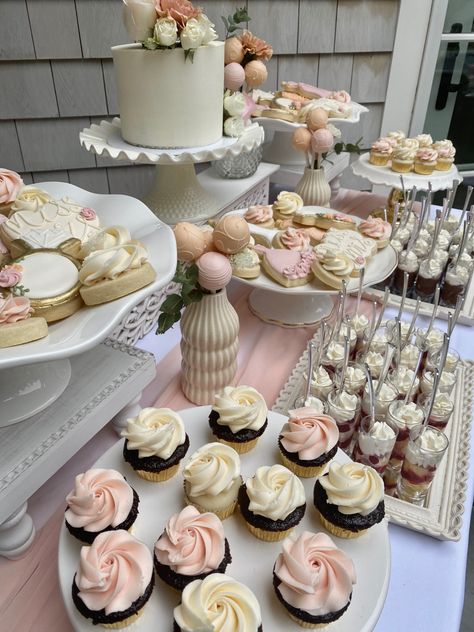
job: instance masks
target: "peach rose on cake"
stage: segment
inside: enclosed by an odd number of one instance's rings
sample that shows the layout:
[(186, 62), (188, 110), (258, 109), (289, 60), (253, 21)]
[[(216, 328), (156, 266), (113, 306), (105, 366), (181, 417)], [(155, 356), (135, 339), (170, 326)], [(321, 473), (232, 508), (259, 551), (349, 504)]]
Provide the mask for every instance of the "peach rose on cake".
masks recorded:
[(20, 265), (16, 264), (12, 264), (6, 266), (0, 270), (0, 287), (5, 288), (10, 288), (16, 286), (21, 281), (23, 269)]
[(198, 17), (202, 12), (201, 8), (197, 8), (188, 0), (155, 0), (155, 9), (159, 17), (171, 17), (177, 22), (179, 27), (183, 29), (186, 25), (189, 19)]
[(151, 36), (157, 17), (155, 6), (155, 0), (123, 0), (123, 18), (125, 27), (130, 38), (134, 41), (141, 41), (146, 39)]
[(17, 173), (8, 169), (0, 168), (0, 205), (8, 204), (14, 201), (18, 193), (24, 184), (21, 176)]

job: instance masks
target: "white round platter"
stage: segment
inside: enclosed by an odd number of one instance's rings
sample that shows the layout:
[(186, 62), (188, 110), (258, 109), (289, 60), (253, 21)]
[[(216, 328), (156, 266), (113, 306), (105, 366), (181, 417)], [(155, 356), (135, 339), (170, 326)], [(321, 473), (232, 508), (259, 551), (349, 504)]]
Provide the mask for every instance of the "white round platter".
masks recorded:
[(122, 138), (120, 128), (120, 118), (116, 117), (111, 122), (102, 120), (99, 125), (93, 124), (88, 128), (84, 128), (79, 135), (80, 143), (87, 150), (100, 155), (105, 155), (118, 160), (127, 160), (138, 163), (147, 163), (165, 165), (171, 165), (206, 162), (213, 160), (218, 160), (226, 157), (229, 153), (236, 156), (245, 151), (250, 151), (263, 142), (264, 131), (258, 124), (250, 125), (247, 131), (239, 138), (223, 137), (214, 144), (200, 147), (188, 148), (181, 148), (157, 149), (135, 146), (125, 142)]
[(433, 191), (438, 191), (451, 187), (454, 179), (462, 181), (462, 177), (454, 164), (449, 171), (435, 171), (429, 176), (422, 175), (411, 172), (401, 174), (391, 170), (390, 166), (380, 166), (372, 165), (369, 161), (370, 152), (361, 155), (357, 161), (353, 162), (351, 166), (354, 174), (365, 178), (375, 184), (399, 188), (401, 187), (400, 180), (400, 176), (403, 176), (405, 188), (410, 189), (416, 186), (417, 190), (428, 190), (428, 184), (430, 181)]
[[(291, 122), (279, 119), (264, 117), (255, 117), (254, 120), (264, 127), (267, 130), (282, 132), (291, 132), (300, 127), (307, 127), (304, 123)], [(367, 107), (355, 102), (351, 102), (351, 114), (348, 118), (336, 117), (332, 117), (328, 119), (328, 122), (338, 127), (350, 124), (359, 123), (361, 114), (369, 111)]]
[[(383, 607), (388, 588), (390, 573), (390, 548), (387, 523), (386, 519), (359, 538), (351, 540), (334, 538), (335, 543), (351, 557), (355, 566), (357, 578), (349, 608), (339, 620), (331, 624), (331, 632), (368, 632), (374, 629)], [(226, 573), (248, 585), (255, 593), (262, 608), (263, 632), (297, 632), (301, 628), (290, 619), (274, 595), (272, 585), (272, 571), (275, 560), (281, 548), (281, 543), (265, 543), (252, 536), (245, 526), (240, 514), (236, 513), (224, 522), (224, 529), (229, 542), (233, 560)], [(139, 515), (132, 529), (133, 535), (147, 544), (152, 549), (168, 518), (183, 507), (182, 472), (165, 483), (150, 483), (138, 477), (122, 457), (123, 442), (119, 441), (98, 460), (95, 467), (116, 469), (125, 475), (140, 497)], [(72, 601), (71, 586), (78, 562), (81, 544), (69, 534), (63, 525), (60, 532), (58, 558), (60, 588), (69, 618), (76, 632), (91, 632), (98, 629), (77, 611)], [(158, 578), (153, 593), (139, 620), (128, 629), (143, 632), (167, 632), (172, 629), (173, 608), (181, 602), (178, 593), (167, 586)], [(278, 463), (277, 437), (286, 417), (269, 411), (268, 427), (253, 451), (242, 456), (242, 473), (244, 480), (252, 475), (259, 465)], [(190, 449), (184, 461), (201, 445), (214, 440), (207, 422), (210, 406), (188, 409), (181, 412), (190, 440)], [(319, 522), (312, 501), (313, 479), (303, 479), (307, 502), (306, 514), (296, 530), (300, 532), (304, 530), (315, 532), (324, 531)], [(338, 450), (336, 460), (347, 461), (348, 457)]]
[(127, 226), (133, 238), (139, 239), (148, 247), (149, 259), (156, 272), (156, 278), (154, 282), (140, 290), (117, 300), (93, 307), (84, 307), (70, 317), (49, 326), (49, 335), (41, 340), (0, 350), (0, 369), (64, 358), (83, 352), (99, 344), (134, 307), (148, 296), (168, 284), (173, 277), (176, 267), (176, 245), (171, 229), (160, 221), (142, 202), (129, 196), (117, 195), (96, 194), (67, 183), (54, 182), (38, 183), (38, 186), (57, 198), (68, 196), (78, 203), (95, 209), (104, 227), (119, 224)]

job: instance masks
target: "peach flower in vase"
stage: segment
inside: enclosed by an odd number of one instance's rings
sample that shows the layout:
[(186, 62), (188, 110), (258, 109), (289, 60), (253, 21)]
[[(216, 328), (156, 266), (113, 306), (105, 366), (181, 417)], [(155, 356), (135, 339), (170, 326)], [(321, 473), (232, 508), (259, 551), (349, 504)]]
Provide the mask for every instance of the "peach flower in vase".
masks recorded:
[(273, 48), (265, 41), (255, 36), (249, 31), (245, 30), (239, 38), (240, 42), (241, 42), (244, 54), (244, 60), (246, 55), (250, 59), (269, 61), (273, 54)]
[(197, 8), (188, 0), (156, 0), (155, 6), (157, 14), (160, 18), (165, 17), (172, 17), (177, 23), (179, 28), (182, 29), (186, 26), (187, 21), (192, 18), (197, 18), (202, 12), (201, 8)]

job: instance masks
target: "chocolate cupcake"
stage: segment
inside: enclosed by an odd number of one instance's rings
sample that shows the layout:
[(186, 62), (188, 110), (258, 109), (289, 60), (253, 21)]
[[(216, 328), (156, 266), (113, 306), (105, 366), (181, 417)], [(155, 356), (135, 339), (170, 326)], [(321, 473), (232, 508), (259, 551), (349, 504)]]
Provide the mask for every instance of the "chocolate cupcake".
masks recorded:
[(91, 544), (99, 534), (109, 531), (130, 529), (137, 517), (138, 513), (139, 498), (136, 492), (119, 472), (111, 469), (92, 469), (76, 476), (74, 489), (66, 496), (67, 506), (65, 513), (65, 524), (69, 532), (80, 541)]
[(91, 546), (81, 547), (80, 562), (72, 584), (72, 599), (78, 611), (95, 625), (100, 624), (105, 627), (116, 629), (126, 627), (139, 617), (143, 608), (150, 597), (154, 586), (153, 563), (152, 556), (146, 545), (136, 539), (124, 530), (99, 534)]
[(230, 446), (240, 454), (245, 453), (254, 448), (259, 438), (267, 428), (267, 415), (268, 411), (266, 403), (262, 395), (252, 387), (242, 385), (237, 387), (227, 386), (220, 393), (216, 394), (214, 402), (209, 418), (210, 427), (217, 440)]
[(372, 467), (352, 462), (342, 464), (333, 462), (329, 467), (329, 472), (317, 480), (314, 487), (314, 502), (322, 524), (331, 534), (344, 538), (356, 538), (363, 534), (372, 526), (382, 521), (385, 515), (384, 506), (384, 487), (382, 478)]
[(128, 420), (126, 429), (121, 432), (121, 436), (125, 437), (123, 452), (124, 460), (128, 462), (140, 477), (153, 482), (161, 482), (169, 479), (176, 474), (179, 468), (180, 462), (187, 452), (189, 447), (189, 439), (185, 432), (184, 425), (179, 415), (168, 408), (145, 408), (140, 411), (139, 415)]
[(213, 573), (225, 573), (227, 566), (232, 561), (229, 544), (225, 537), (224, 530), (221, 520), (212, 512), (200, 513), (194, 506), (187, 506), (180, 512), (171, 517), (167, 523), (164, 531), (155, 544), (154, 551), (154, 563), (155, 569), (160, 578), (174, 589), (181, 591), (190, 583), (195, 580), (201, 580)]
[(281, 465), (259, 467), (254, 476), (241, 486), (239, 493), (239, 505), (241, 513), (250, 532), (258, 538), (268, 542), (273, 542), (285, 538), (296, 525), (300, 522), (304, 515), (306, 507), (305, 494), (303, 485), (297, 476)]

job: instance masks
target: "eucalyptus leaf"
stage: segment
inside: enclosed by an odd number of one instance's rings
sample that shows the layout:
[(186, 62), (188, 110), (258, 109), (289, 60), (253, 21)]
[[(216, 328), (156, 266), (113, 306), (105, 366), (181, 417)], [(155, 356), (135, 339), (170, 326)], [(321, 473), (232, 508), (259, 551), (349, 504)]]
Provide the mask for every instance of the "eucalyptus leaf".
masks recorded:
[(183, 305), (183, 301), (182, 297), (178, 294), (171, 294), (164, 300), (161, 306), (161, 312), (170, 314), (178, 312), (182, 309)]
[(164, 333), (174, 325), (174, 323), (178, 321), (180, 317), (180, 314), (171, 314), (162, 312), (159, 317), (158, 321), (158, 325), (156, 333), (160, 334)]

